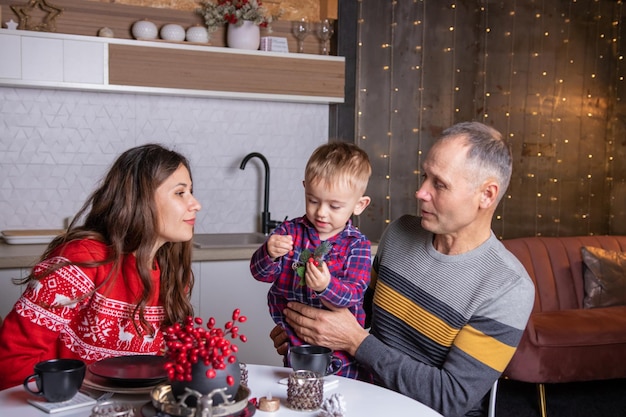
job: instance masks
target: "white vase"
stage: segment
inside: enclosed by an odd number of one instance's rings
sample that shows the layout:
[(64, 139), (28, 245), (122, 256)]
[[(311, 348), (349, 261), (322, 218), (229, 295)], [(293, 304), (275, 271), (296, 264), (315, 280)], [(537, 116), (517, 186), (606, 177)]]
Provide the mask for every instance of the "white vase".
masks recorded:
[(233, 24), (228, 24), (227, 35), (227, 46), (232, 48), (254, 50), (258, 50), (260, 43), (260, 28), (251, 21), (244, 21), (242, 25), (238, 26)]

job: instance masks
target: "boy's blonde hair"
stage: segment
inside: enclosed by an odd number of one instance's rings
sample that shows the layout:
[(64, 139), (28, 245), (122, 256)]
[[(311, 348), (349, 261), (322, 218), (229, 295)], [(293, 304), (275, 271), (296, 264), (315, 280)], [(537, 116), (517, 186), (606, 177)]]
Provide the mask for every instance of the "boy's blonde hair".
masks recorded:
[(325, 183), (327, 187), (331, 188), (342, 183), (363, 194), (366, 190), (371, 173), (371, 167), (367, 153), (354, 144), (345, 142), (331, 142), (320, 146), (313, 153), (307, 163), (305, 170), (305, 182), (310, 184)]

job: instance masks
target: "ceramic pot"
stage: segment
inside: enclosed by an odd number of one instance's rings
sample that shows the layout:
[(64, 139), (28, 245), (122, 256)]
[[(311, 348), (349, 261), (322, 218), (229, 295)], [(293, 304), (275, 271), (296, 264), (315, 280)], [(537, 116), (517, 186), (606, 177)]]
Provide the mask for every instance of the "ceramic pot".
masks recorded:
[(185, 40), (185, 32), (184, 28), (180, 25), (176, 24), (167, 24), (161, 27), (160, 33), (160, 37), (165, 40), (172, 41), (179, 41), (181, 42)]
[[(205, 395), (218, 388), (226, 388), (226, 394), (231, 396), (230, 399), (234, 399), (239, 388), (241, 377), (241, 372), (239, 362), (235, 361), (234, 363), (228, 364), (224, 370), (217, 370), (215, 378), (207, 378), (206, 373), (210, 367), (206, 366), (201, 361), (192, 366), (192, 381), (175, 381), (171, 383), (172, 392), (177, 399), (185, 392), (185, 388), (187, 387)], [(223, 403), (222, 397), (216, 394), (213, 398), (213, 406)], [(188, 406), (195, 406), (195, 397), (189, 397), (186, 402)], [(227, 376), (231, 375), (234, 379), (234, 384), (230, 387), (227, 382)]]
[(147, 20), (142, 20), (134, 23), (131, 29), (132, 34), (135, 39), (156, 39), (158, 35), (158, 28), (154, 23)]
[(112, 38), (114, 37), (114, 33), (113, 30), (108, 27), (104, 27), (100, 29), (99, 28), (98, 35), (100, 37)]
[(186, 39), (188, 42), (201, 43), (208, 43), (210, 38), (207, 28), (203, 26), (192, 26), (187, 29), (186, 34)]
[(260, 45), (260, 27), (251, 21), (244, 21), (242, 25), (238, 26), (233, 24), (229, 24), (227, 30), (227, 46), (232, 48), (252, 50), (258, 50)]

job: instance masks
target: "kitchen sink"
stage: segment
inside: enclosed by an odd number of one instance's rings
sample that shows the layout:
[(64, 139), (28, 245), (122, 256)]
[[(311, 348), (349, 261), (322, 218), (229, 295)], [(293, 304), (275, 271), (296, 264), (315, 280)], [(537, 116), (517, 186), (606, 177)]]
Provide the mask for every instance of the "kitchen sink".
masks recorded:
[(217, 233), (213, 234), (195, 234), (193, 238), (193, 245), (198, 248), (229, 248), (252, 247), (256, 247), (264, 243), (267, 238), (268, 237), (261, 233)]

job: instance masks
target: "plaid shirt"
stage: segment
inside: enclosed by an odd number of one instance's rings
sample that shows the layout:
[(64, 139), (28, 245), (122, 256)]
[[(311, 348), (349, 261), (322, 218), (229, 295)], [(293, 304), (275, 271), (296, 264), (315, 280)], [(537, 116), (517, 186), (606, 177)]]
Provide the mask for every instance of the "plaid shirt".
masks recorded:
[[(268, 302), (270, 313), (275, 323), (286, 329), (291, 345), (300, 345), (304, 343), (285, 322), (283, 312), (289, 301), (295, 301), (319, 308), (323, 308), (322, 299), (334, 306), (349, 309), (363, 327), (365, 322), (365, 313), (363, 307), (363, 297), (370, 281), (371, 259), (371, 243), (349, 220), (343, 231), (327, 240), (333, 246), (324, 259), (330, 271), (331, 279), (327, 288), (319, 293), (300, 283), (300, 279), (292, 265), (298, 261), (301, 252), (305, 249), (312, 251), (321, 244), (318, 232), (304, 216), (295, 219), (284, 222), (276, 228), (272, 234), (289, 235), (293, 237), (293, 255), (288, 254), (278, 259), (272, 259), (267, 252), (267, 243), (263, 244), (252, 256), (250, 266), (253, 277), (258, 281), (272, 283), (268, 296)], [(343, 367), (337, 374), (348, 377), (369, 380), (369, 375), (345, 352), (334, 352), (342, 359)]]

